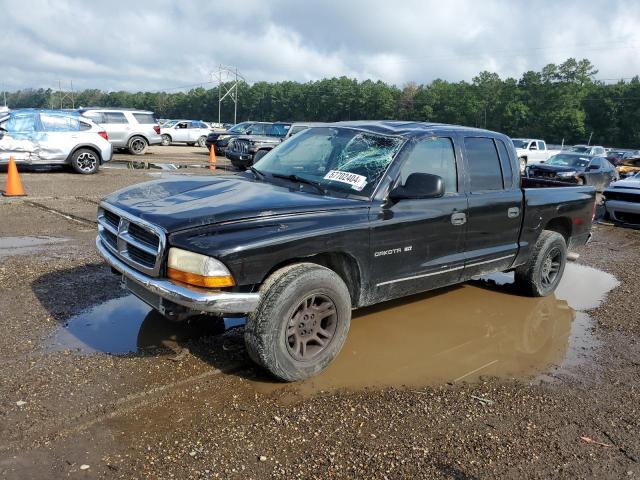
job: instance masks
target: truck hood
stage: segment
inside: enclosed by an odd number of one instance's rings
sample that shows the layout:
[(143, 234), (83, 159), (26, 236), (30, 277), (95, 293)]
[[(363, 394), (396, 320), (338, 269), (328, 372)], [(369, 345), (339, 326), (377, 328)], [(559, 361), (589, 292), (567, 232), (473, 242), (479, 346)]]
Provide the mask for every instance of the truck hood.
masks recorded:
[(158, 226), (171, 233), (181, 230), (223, 222), (269, 217), (274, 215), (308, 213), (354, 207), (364, 208), (370, 206), (367, 201), (345, 198), (339, 198), (300, 191), (293, 184), (289, 187), (251, 179), (238, 175), (223, 175), (214, 177), (190, 177), (176, 176), (135, 185), (116, 192), (105, 198), (104, 201), (148, 222)]

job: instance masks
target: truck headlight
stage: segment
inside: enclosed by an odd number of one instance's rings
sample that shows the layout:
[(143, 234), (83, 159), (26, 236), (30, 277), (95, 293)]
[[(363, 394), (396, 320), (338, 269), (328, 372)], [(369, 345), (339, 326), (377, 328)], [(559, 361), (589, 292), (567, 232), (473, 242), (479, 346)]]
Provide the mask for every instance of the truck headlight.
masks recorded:
[(568, 172), (558, 172), (557, 175), (559, 177), (565, 178), (577, 176), (577, 171), (570, 171)]
[(168, 265), (167, 274), (170, 279), (197, 286), (212, 288), (230, 287), (236, 284), (231, 274), (224, 264), (215, 258), (184, 250), (177, 248), (170, 248), (168, 258)]

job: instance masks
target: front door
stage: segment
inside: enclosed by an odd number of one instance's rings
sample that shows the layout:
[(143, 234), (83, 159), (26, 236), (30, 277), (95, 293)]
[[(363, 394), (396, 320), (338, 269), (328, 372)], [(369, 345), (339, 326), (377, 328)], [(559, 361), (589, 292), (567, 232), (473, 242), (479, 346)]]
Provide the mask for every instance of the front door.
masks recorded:
[(468, 200), (468, 219), (466, 239), (466, 259), (464, 277), (468, 278), (492, 271), (500, 271), (509, 268), (517, 255), (520, 229), (523, 215), (522, 194), (517, 178), (512, 171), (513, 161), (503, 140), (499, 138), (483, 137), (465, 137), (464, 142), (466, 171), (468, 172), (467, 186)]
[(17, 161), (30, 161), (37, 158), (39, 153), (39, 146), (36, 129), (37, 117), (37, 113), (31, 112), (16, 112), (0, 125), (5, 130), (0, 140), (0, 159), (4, 164), (11, 158)]
[(464, 264), (464, 248), (467, 202), (463, 189), (459, 188), (458, 167), (459, 158), (455, 153), (453, 138), (444, 137), (425, 138), (408, 145), (402, 155), (403, 159), (395, 185), (403, 185), (410, 174), (418, 172), (439, 175), (444, 181), (445, 195), (439, 198), (423, 199), (403, 199), (394, 204), (387, 200), (378, 211), (372, 211), (371, 257), (375, 297), (379, 301), (398, 297), (455, 283), (460, 279)]
[(190, 122), (183, 121), (185, 122), (178, 122), (174, 127), (174, 132), (172, 135), (172, 140), (175, 142), (190, 142), (189, 133), (190, 129), (188, 128)]

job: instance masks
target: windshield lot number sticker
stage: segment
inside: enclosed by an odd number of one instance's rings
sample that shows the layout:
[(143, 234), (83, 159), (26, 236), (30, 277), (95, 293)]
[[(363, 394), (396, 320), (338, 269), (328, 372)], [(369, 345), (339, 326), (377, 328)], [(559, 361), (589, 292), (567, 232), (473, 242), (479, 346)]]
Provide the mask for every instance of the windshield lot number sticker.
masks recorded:
[(358, 191), (363, 190), (367, 183), (367, 177), (352, 173), (335, 170), (330, 170), (324, 177), (324, 179), (329, 180), (337, 181), (343, 183), (349, 184), (354, 189)]

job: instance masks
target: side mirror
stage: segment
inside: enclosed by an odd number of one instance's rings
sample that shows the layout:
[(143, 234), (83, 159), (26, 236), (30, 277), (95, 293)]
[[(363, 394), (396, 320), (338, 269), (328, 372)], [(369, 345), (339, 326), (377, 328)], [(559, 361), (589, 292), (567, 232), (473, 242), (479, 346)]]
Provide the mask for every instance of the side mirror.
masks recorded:
[(442, 197), (445, 193), (443, 180), (440, 176), (424, 173), (412, 173), (407, 179), (404, 185), (395, 187), (389, 194), (389, 199), (395, 202), (404, 199), (422, 199)]

